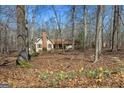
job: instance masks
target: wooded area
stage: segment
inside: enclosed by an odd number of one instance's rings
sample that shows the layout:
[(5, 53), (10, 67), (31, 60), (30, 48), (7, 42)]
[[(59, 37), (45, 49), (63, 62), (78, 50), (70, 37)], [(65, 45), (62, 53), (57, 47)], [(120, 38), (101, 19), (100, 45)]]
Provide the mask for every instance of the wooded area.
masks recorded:
[(8, 87), (124, 87), (124, 6), (115, 5), (111, 6), (98, 5), (96, 6), (82, 5), (58, 6), (50, 5), (38, 6), (25, 5), (9, 6), (1, 5), (0, 8), (0, 84), (8, 84)]

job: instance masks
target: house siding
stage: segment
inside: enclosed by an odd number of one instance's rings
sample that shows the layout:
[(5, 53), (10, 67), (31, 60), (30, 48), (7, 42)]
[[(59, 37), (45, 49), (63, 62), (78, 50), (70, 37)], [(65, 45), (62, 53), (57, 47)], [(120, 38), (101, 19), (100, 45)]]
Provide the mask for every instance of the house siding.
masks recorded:
[[(42, 43), (42, 39), (38, 40), (38, 41), (36, 44), (35, 42), (36, 46), (36, 52), (39, 52), (43, 50), (42, 46), (43, 44)], [(47, 51), (50, 51), (54, 49), (54, 47), (52, 41), (48, 40), (47, 41)], [(41, 48), (38, 47), (38, 44), (41, 44)], [(51, 47), (49, 47), (49, 45), (50, 43)]]

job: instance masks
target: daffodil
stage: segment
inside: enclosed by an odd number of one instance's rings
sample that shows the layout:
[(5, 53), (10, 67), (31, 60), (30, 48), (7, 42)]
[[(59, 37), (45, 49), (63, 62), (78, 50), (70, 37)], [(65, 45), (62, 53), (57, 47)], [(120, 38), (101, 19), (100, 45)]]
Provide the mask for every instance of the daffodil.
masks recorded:
[(102, 81), (102, 79), (98, 79), (95, 81), (100, 82)]
[(61, 73), (64, 73), (62, 70)]
[(81, 70), (83, 71), (84, 69), (82, 66)]
[(122, 74), (122, 78), (124, 78), (124, 74)]
[(84, 70), (83, 66), (79, 71), (80, 72), (82, 72)]
[(102, 73), (101, 74), (100, 72), (99, 77), (102, 77)]
[(50, 71), (50, 74), (53, 74), (53, 71)]
[(103, 71), (103, 68), (101, 67), (98, 69), (101, 71)]

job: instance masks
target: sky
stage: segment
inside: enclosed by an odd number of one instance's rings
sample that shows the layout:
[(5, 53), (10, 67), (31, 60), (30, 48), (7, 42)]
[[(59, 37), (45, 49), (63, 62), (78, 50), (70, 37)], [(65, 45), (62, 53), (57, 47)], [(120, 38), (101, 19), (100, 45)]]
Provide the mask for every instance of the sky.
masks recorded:
[[(33, 6), (34, 7), (35, 7), (37, 12), (36, 13), (36, 27), (39, 28), (37, 27), (42, 27), (43, 24), (47, 22), (48, 23), (50, 23), (49, 19), (50, 19), (54, 18), (55, 20), (55, 15), (52, 9), (52, 6), (49, 6), (44, 5), (40, 6)], [(65, 25), (67, 25), (70, 19), (69, 16), (71, 14), (70, 12), (71, 6), (69, 5), (56, 5), (58, 6), (54, 6), (56, 11), (57, 11), (57, 15), (59, 18), (60, 23), (61, 21), (61, 27), (63, 27), (64, 29)], [(83, 16), (83, 8), (82, 6), (78, 6), (77, 4), (76, 11), (76, 19), (77, 21), (81, 21), (83, 19), (82, 14)], [(32, 22), (30, 21), (32, 21), (32, 6), (28, 6), (27, 5), (28, 9), (28, 21)], [(96, 6), (87, 6), (88, 14), (91, 15), (92, 15), (93, 11), (94, 13), (95, 11)], [(51, 26), (50, 24), (49, 26)]]
[[(49, 5), (41, 5), (35, 6), (27, 5), (26, 7), (26, 11), (27, 19), (30, 25), (32, 21), (32, 9), (34, 6), (36, 10), (35, 25), (35, 26), (38, 30), (38, 28), (42, 28), (43, 25), (46, 25), (50, 27), (51, 26), (56, 22), (54, 21), (50, 21), (49, 19), (55, 18), (55, 15), (53, 11), (51, 6)], [(71, 7), (72, 6), (66, 5), (56, 5), (58, 6), (54, 6), (57, 12), (58, 18), (59, 16), (59, 21), (61, 21), (61, 27), (63, 28), (67, 25), (69, 20), (69, 16), (70, 12), (69, 11)], [(10, 5), (12, 6), (0, 6), (0, 21), (1, 19), (5, 21), (6, 19), (7, 21), (7, 16), (6, 18), (5, 14), (10, 15), (8, 14), (12, 15), (12, 18), (10, 18), (12, 22), (11, 21), (10, 26), (16, 28), (16, 18), (15, 12), (12, 12), (16, 10), (16, 6)], [(105, 25), (106, 24), (111, 20), (109, 20), (111, 16), (110, 13), (111, 15), (112, 6), (107, 6), (105, 10), (106, 10), (105, 13), (106, 16), (105, 17), (103, 21)], [(81, 6), (77, 6), (76, 11), (76, 20), (79, 21), (83, 19), (83, 7)], [(95, 10), (96, 12), (96, 6), (89, 6), (91, 5), (87, 6), (87, 10), (90, 18), (91, 17), (92, 17), (96, 15), (95, 12), (96, 14)], [(12, 9), (9, 11), (4, 11), (7, 9)], [(107, 29), (109, 25), (106, 25), (106, 27)], [(15, 21), (13, 21), (14, 19)], [(91, 19), (90, 21), (92, 21)]]
[[(51, 21), (54, 20), (53, 23), (55, 20), (55, 15), (52, 9), (52, 6), (35, 6), (36, 8), (36, 27), (42, 27), (42, 25), (46, 23), (49, 24), (50, 24), (49, 26), (50, 26), (52, 25), (49, 23), (51, 23), (50, 20), (51, 18)], [(64, 26), (62, 25), (67, 24), (68, 18), (67, 19), (68, 16), (66, 15), (69, 15), (70, 6), (63, 6), (59, 5), (61, 6), (57, 5), (59, 6), (54, 6), (57, 13), (57, 15), (59, 19), (60, 22), (61, 20), (61, 25)], [(29, 9), (28, 13), (29, 11), (28, 15), (30, 15), (28, 17), (30, 22), (32, 18), (32, 6), (29, 6), (29, 7), (28, 11)]]

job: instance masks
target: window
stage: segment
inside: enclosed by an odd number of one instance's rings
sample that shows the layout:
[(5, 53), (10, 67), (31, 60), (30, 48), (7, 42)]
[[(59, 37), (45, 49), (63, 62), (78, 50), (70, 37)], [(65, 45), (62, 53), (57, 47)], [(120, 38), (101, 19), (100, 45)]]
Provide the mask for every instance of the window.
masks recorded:
[(52, 48), (52, 45), (50, 44), (48, 44), (48, 48)]
[(41, 48), (41, 44), (37, 44), (37, 48)]

